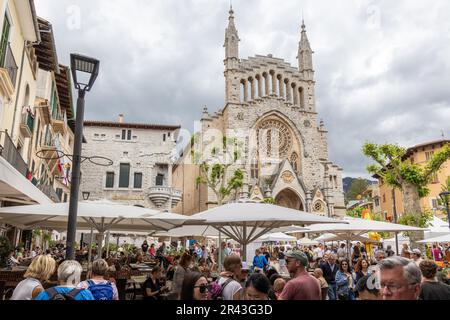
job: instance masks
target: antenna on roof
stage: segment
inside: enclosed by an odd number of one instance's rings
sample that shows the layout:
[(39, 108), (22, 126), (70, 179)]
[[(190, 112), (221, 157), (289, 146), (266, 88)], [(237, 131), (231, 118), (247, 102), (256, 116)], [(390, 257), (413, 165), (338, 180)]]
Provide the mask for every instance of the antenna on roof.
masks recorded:
[(444, 129), (441, 129), (441, 135), (444, 140), (445, 138), (445, 136)]

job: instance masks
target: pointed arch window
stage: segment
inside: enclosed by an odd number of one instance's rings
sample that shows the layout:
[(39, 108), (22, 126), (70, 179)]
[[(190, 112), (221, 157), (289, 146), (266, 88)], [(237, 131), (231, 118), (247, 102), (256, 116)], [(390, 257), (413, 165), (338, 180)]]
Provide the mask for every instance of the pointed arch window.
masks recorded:
[(250, 173), (251, 179), (258, 179), (259, 177), (259, 171), (258, 160), (256, 156), (252, 159), (251, 164)]
[(296, 152), (294, 152), (291, 154), (290, 161), (291, 165), (296, 173), (298, 173), (298, 156)]

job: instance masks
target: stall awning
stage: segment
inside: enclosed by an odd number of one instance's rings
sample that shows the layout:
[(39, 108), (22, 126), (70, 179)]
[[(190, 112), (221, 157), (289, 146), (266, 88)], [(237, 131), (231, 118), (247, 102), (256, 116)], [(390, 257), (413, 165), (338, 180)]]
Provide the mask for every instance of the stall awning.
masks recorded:
[(28, 180), (9, 163), (2, 157), (0, 157), (0, 201), (7, 201), (22, 204), (45, 204), (54, 203), (50, 199)]

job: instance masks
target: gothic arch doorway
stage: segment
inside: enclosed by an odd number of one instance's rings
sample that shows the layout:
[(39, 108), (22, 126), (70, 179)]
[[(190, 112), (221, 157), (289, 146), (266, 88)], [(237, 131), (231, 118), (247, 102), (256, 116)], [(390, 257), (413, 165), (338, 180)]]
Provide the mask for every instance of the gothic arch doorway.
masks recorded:
[(279, 192), (275, 198), (275, 204), (281, 206), (285, 207), (304, 211), (304, 208), (303, 203), (301, 199), (293, 190), (289, 189), (285, 189), (280, 192)]

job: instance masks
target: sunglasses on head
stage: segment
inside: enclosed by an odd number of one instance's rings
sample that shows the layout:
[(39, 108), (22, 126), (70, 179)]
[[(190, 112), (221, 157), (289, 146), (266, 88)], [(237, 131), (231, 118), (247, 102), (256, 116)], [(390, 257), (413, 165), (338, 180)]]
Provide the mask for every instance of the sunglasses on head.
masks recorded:
[(206, 284), (201, 284), (203, 285), (195, 286), (193, 287), (195, 288), (199, 288), (200, 293), (205, 293), (207, 291), (208, 287), (208, 285)]

